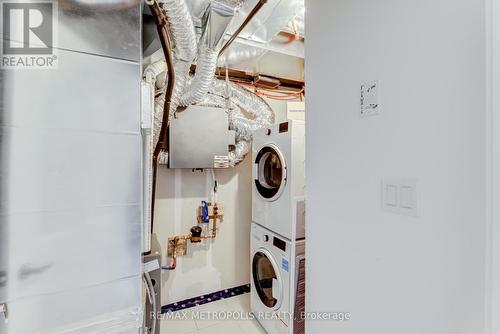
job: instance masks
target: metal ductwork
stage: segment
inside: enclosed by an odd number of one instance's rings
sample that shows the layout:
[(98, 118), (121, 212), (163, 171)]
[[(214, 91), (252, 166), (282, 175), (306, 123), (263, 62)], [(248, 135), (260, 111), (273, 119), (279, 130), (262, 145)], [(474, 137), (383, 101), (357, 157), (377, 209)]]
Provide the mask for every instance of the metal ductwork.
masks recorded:
[(218, 55), (223, 43), (223, 38), (234, 16), (237, 4), (239, 3), (226, 1), (214, 1), (209, 4), (202, 19), (203, 31), (198, 48), (199, 52), (196, 71), (194, 78), (186, 88), (179, 101), (179, 105), (184, 107), (193, 104), (199, 103), (207, 93), (210, 84), (213, 78), (217, 64)]
[[(179, 100), (189, 74), (189, 69), (197, 54), (197, 46), (196, 35), (193, 22), (185, 0), (158, 0), (168, 20), (171, 33), (174, 45), (174, 56), (175, 82), (169, 114), (170, 119), (179, 105)], [(163, 108), (165, 101), (165, 92), (164, 90), (155, 103), (153, 134), (153, 145), (156, 145), (158, 141), (163, 118)]]
[[(210, 86), (210, 91), (199, 105), (227, 108), (229, 116), (229, 127), (236, 132), (236, 146), (234, 151), (230, 152), (229, 157), (229, 164), (233, 167), (242, 161), (250, 149), (253, 132), (274, 123), (274, 113), (272, 109), (262, 98), (248, 90), (232, 82), (216, 79), (215, 78)], [(248, 118), (245, 113), (252, 117)]]
[[(178, 107), (194, 104), (205, 106), (215, 106), (228, 109), (230, 129), (236, 131), (236, 148), (229, 155), (230, 165), (234, 166), (243, 160), (249, 150), (253, 131), (273, 123), (274, 119), (274, 113), (267, 103), (261, 98), (236, 84), (214, 79), (219, 52), (224, 42), (224, 37), (241, 2), (233, 0), (218, 0), (210, 1), (206, 6), (202, 20), (202, 36), (197, 43), (193, 21), (185, 0), (157, 0), (168, 19), (174, 46), (174, 58), (175, 82), (169, 115), (171, 119)], [(157, 144), (163, 117), (163, 109), (165, 102), (165, 83), (161, 82), (157, 86), (162, 88), (161, 93), (155, 100), (152, 147)], [(153, 79), (164, 80), (158, 71), (163, 68), (163, 64), (153, 64), (147, 71)], [(168, 152), (162, 152), (158, 157), (158, 164), (166, 164), (168, 160)], [(196, 58), (197, 70), (193, 77), (189, 77), (189, 68)], [(250, 119), (245, 115), (250, 115)]]

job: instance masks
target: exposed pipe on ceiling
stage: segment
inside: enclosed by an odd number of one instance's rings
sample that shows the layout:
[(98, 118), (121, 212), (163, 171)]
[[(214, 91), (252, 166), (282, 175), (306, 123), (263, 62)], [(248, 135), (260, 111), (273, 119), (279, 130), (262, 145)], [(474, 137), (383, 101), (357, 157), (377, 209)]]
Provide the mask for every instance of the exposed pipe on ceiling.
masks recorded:
[(258, 2), (243, 22), (221, 49), (219, 53), (219, 56), (221, 56), (227, 48), (231, 45), (241, 32), (253, 18), (267, 2), (269, 0), (259, 0)]
[[(170, 33), (172, 34), (174, 47), (173, 67), (175, 71), (175, 83), (169, 113), (164, 108), (167, 94), (163, 93), (156, 98), (153, 127), (153, 142), (167, 143), (167, 139), (162, 140), (163, 134), (159, 135), (160, 127), (165, 124), (165, 113), (171, 117), (179, 105), (182, 105), (181, 98), (188, 91), (187, 87), (192, 87), (193, 81), (197, 81), (196, 85), (206, 87), (200, 90), (203, 94), (201, 101), (197, 101), (200, 97), (195, 93), (196, 99), (190, 103), (198, 102), (202, 105), (213, 104), (223, 108), (229, 107), (230, 119), (230, 128), (236, 130), (236, 137), (237, 141), (235, 149), (229, 153), (230, 166), (234, 166), (243, 160), (249, 150), (252, 137), (252, 131), (270, 124), (274, 122), (274, 112), (261, 98), (252, 92), (226, 81), (214, 80), (216, 63), (211, 66), (210, 75), (203, 76), (203, 82), (199, 81), (200, 77), (190, 78), (185, 77), (183, 69), (188, 65), (187, 71), (192, 64), (179, 56), (178, 48), (188, 48), (190, 56), (192, 51), (197, 49), (187, 40), (191, 41), (193, 21), (186, 7), (186, 0), (156, 0), (160, 5), (159, 10), (164, 12)], [(219, 45), (227, 27), (228, 16), (216, 21), (210, 21), (210, 16), (205, 16), (209, 19), (204, 21), (204, 37), (199, 43), (207, 43), (215, 49), (215, 59), (217, 59), (220, 47)], [(159, 152), (155, 150), (155, 161), (157, 165), (168, 163), (168, 150), (162, 148)], [(238, 30), (242, 30), (267, 0), (260, 0), (259, 4), (252, 11)], [(222, 5), (235, 8), (240, 1), (230, 0), (228, 5), (224, 0), (218, 0), (212, 5), (217, 6)], [(156, 165), (153, 178), (156, 187)], [(218, 15), (224, 13), (219, 11), (210, 13)], [(209, 6), (208, 11), (218, 8)], [(233, 14), (229, 11), (222, 16)], [(248, 113), (241, 113), (243, 109)], [(228, 72), (225, 77), (229, 77)]]
[[(229, 125), (230, 129), (236, 131), (236, 142), (235, 149), (229, 153), (229, 164), (233, 167), (242, 161), (250, 149), (253, 132), (257, 130), (268, 126), (274, 123), (275, 114), (271, 107), (260, 97), (252, 92), (230, 81), (226, 76), (226, 80), (214, 79), (211, 84), (209, 93), (199, 105), (227, 108), (229, 116)], [(251, 115), (251, 120), (242, 112)]]

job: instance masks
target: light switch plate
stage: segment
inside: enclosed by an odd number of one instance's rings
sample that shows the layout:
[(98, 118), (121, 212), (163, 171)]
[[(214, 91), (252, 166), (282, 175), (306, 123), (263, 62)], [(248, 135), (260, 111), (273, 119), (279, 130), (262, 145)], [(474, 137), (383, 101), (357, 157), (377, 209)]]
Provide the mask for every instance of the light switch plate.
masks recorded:
[(385, 190), (386, 191), (385, 196), (385, 204), (389, 206), (396, 207), (398, 206), (399, 200), (398, 188), (396, 185), (388, 184), (387, 183)]
[(417, 217), (418, 215), (417, 179), (408, 178), (383, 178), (381, 188), (382, 210), (398, 214)]
[(380, 82), (376, 80), (365, 83), (361, 85), (360, 94), (360, 117), (366, 117), (380, 114), (381, 110), (379, 99), (379, 94)]

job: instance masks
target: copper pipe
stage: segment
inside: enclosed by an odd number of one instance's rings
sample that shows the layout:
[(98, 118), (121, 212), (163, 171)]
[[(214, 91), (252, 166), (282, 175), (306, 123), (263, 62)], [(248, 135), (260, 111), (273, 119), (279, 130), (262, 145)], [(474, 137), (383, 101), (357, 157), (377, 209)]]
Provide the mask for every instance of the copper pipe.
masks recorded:
[(259, 0), (258, 2), (243, 22), (240, 26), (234, 33), (231, 37), (225, 44), (222, 48), (219, 53), (219, 56), (221, 56), (227, 48), (231, 45), (241, 32), (252, 19), (260, 10), (263, 6), (263, 5), (267, 3), (267, 0)]
[(167, 20), (163, 14), (161, 9), (157, 3), (155, 2), (150, 8), (156, 23), (159, 37), (165, 57), (167, 68), (168, 81), (165, 96), (165, 102), (163, 110), (162, 124), (158, 142), (154, 150), (153, 159), (152, 201), (151, 206), (151, 233), (153, 233), (154, 209), (155, 209), (156, 191), (157, 165), (157, 159), (161, 150), (167, 150), (168, 134), (167, 130), (168, 126), (171, 103), (175, 81), (175, 77), (171, 47), (171, 40), (169, 34)]

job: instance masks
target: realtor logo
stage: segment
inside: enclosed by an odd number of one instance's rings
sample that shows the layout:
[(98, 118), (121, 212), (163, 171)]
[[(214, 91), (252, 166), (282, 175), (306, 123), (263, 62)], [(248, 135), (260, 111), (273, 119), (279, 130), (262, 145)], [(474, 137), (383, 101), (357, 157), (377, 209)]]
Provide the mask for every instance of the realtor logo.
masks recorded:
[(2, 1), (1, 9), (2, 27), (2, 40), (1, 61), (0, 66), (4, 69), (52, 69), (57, 67), (57, 56), (53, 48), (55, 35), (57, 24), (57, 1), (42, 1), (28, 0), (20, 1)]

